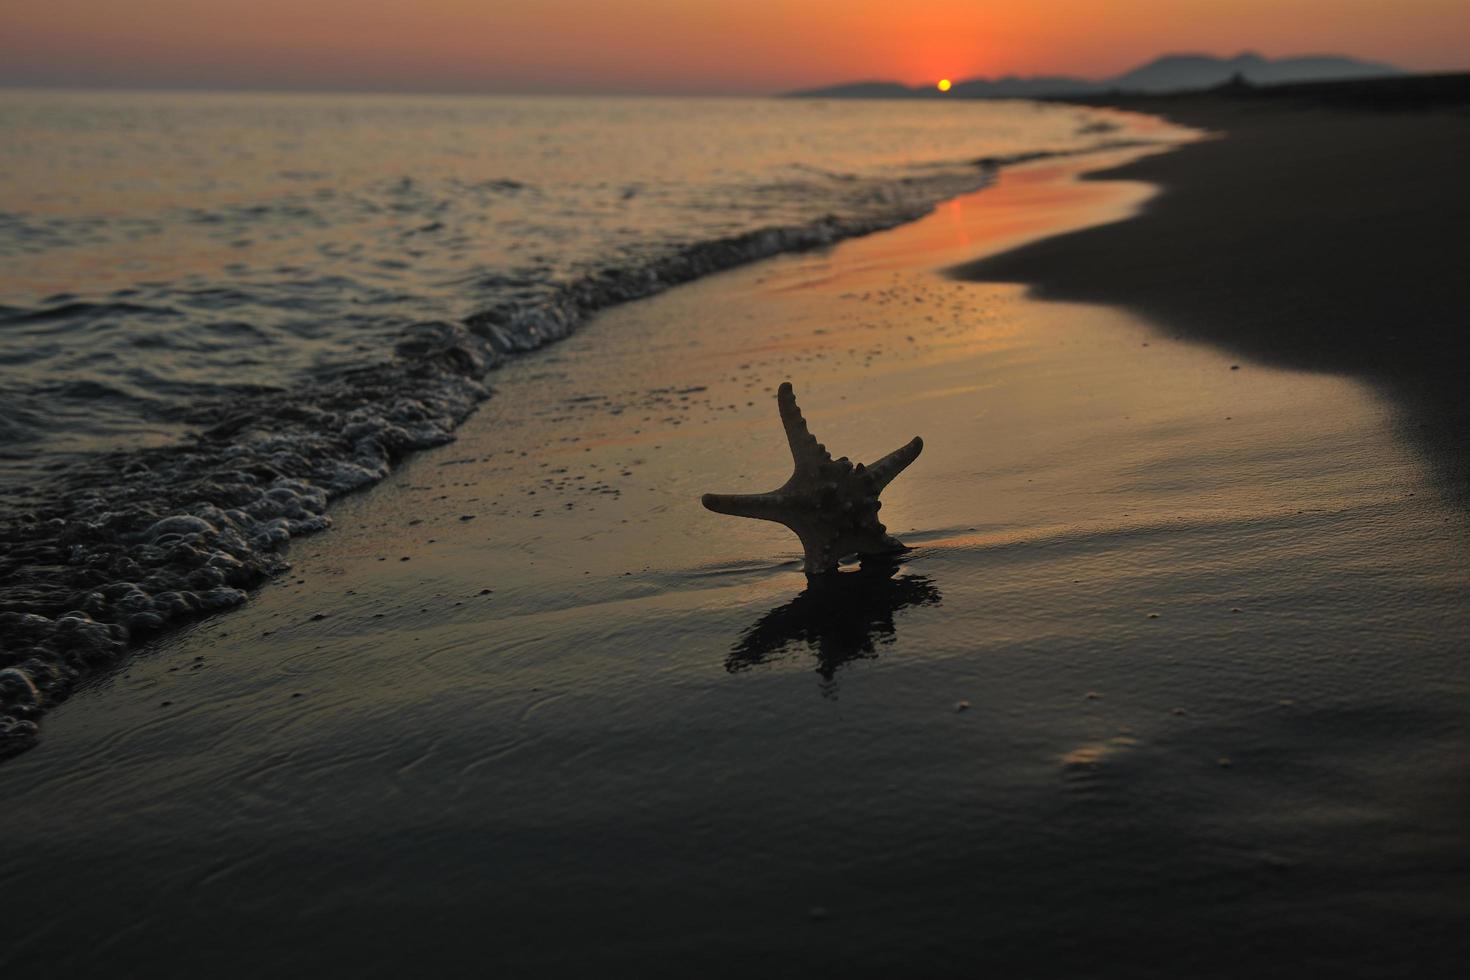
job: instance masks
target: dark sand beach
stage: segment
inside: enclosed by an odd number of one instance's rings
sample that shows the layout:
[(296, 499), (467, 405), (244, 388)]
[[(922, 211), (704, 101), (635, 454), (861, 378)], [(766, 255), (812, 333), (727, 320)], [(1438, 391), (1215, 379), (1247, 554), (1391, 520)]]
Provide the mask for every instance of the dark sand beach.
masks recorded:
[[(1168, 977), (1454, 977), (1470, 951), (1470, 659), (1470, 573), (1462, 440), (1464, 116), (1177, 102), (1160, 112), (1225, 135), (1170, 151), (1136, 150), (1032, 163), (904, 228), (719, 274), (601, 314), (571, 339), (509, 363), (454, 444), (415, 456), (392, 478), (336, 506), (337, 529), (293, 544), (293, 570), (240, 609), (165, 636), (52, 711), (39, 746), (0, 767), (0, 881), (9, 896), (1, 964), (16, 975), (291, 976), (511, 975)], [(788, 531), (705, 512), (700, 493), (770, 490), (791, 472), (773, 394), (790, 379), (813, 431), (836, 454), (869, 461), (920, 434), (925, 452), (885, 493), (883, 520), (913, 551), (825, 592), (808, 586)]]
[(1410, 437), (1427, 446), (1442, 469), (1446, 491), (1464, 500), (1470, 489), (1470, 387), (1464, 380), (1470, 354), (1470, 241), (1470, 194), (1460, 187), (1470, 150), (1470, 75), (1367, 83), (1302, 85), (1204, 95), (1113, 99), (1110, 103), (1223, 135), (1088, 178), (1146, 180), (1162, 192), (1135, 220), (1051, 239), (960, 269), (959, 276), (1030, 283), (1038, 296), (1121, 305), (1145, 313), (1188, 337), (1267, 363), (1313, 371), (1337, 372), (1370, 380), (1412, 411), (1405, 421)]

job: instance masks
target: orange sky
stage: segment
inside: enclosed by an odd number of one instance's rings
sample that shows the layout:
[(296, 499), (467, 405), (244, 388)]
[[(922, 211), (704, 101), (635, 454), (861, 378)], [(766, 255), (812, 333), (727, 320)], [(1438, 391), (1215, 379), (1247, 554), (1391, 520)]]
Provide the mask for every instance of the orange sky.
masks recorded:
[(1230, 54), (1249, 48), (1270, 56), (1321, 52), (1350, 54), (1421, 70), (1470, 69), (1470, 0), (0, 0), (0, 83), (456, 91), (767, 93), (806, 85), (875, 77), (917, 82), (1009, 73), (1109, 76), (1166, 51)]

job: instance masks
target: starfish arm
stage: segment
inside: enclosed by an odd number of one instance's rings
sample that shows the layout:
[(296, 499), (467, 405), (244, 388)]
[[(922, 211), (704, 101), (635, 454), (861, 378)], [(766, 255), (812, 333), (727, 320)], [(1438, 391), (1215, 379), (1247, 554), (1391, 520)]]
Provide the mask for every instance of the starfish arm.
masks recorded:
[(722, 494), (706, 493), (701, 498), (704, 506), (711, 511), (728, 515), (768, 520), (786, 524), (789, 506), (782, 496), (774, 493), (752, 494)]
[(884, 488), (917, 458), (923, 447), (923, 440), (916, 436), (912, 441), (865, 468), (872, 482), (873, 490), (875, 494)]
[(810, 433), (806, 422), (796, 401), (793, 388), (790, 382), (783, 382), (778, 389), (778, 404), (781, 420), (785, 430), (797, 473), (813, 473), (824, 463), (831, 461), (831, 457), (822, 444)]
[(803, 571), (810, 577), (817, 576), (836, 571), (841, 553), (835, 550), (838, 535), (830, 529), (805, 524), (794, 528), (803, 547), (804, 557)]

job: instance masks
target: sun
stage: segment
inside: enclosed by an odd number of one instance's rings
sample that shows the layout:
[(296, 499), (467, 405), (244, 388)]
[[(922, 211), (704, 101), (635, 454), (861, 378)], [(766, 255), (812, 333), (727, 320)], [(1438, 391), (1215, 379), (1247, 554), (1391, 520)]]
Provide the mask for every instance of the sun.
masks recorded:
[(951, 80), (944, 78), (937, 81), (937, 89), (941, 92), (946, 92), (950, 90), (951, 86)]

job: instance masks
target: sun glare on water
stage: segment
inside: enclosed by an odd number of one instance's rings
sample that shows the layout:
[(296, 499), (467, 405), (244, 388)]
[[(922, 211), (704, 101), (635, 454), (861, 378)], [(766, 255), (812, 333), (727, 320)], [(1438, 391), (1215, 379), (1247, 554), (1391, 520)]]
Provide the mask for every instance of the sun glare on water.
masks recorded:
[(937, 87), (940, 92), (946, 92), (950, 90), (951, 86), (951, 81), (946, 78), (938, 80)]

